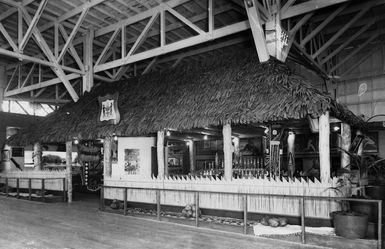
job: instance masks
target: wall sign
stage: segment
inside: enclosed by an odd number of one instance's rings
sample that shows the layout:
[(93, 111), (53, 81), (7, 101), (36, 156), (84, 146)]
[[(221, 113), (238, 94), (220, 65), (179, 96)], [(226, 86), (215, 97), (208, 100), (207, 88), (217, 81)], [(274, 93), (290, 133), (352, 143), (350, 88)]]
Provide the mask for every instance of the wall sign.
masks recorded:
[(365, 93), (366, 93), (367, 89), (367, 84), (365, 83), (361, 83), (359, 86), (358, 93), (359, 98), (361, 96)]
[(120, 114), (118, 108), (118, 93), (114, 93), (116, 94), (108, 94), (102, 97), (102, 96), (98, 97), (98, 99), (100, 106), (100, 111), (99, 120), (102, 121), (106, 121), (113, 124), (118, 124), (120, 121)]

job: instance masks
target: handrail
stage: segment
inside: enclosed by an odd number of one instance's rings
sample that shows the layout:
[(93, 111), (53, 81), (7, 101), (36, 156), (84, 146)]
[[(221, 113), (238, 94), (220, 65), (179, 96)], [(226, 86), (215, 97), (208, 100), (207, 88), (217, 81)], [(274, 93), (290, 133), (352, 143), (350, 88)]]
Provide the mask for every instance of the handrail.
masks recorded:
[(378, 233), (377, 248), (381, 249), (382, 245), (382, 200), (363, 199), (344, 197), (311, 196), (289, 195), (274, 194), (252, 193), (226, 192), (196, 190), (167, 189), (161, 188), (128, 187), (126, 186), (110, 186), (102, 185), (101, 188), (100, 201), (100, 205), (99, 209), (102, 211), (105, 211), (104, 199), (104, 189), (110, 188), (117, 189), (124, 189), (123, 193), (124, 209), (124, 215), (127, 215), (126, 207), (127, 207), (127, 189), (140, 190), (151, 190), (156, 191), (157, 218), (160, 222), (161, 220), (160, 212), (161, 208), (160, 197), (160, 191), (169, 192), (179, 192), (194, 193), (195, 197), (196, 212), (195, 222), (195, 226), (199, 227), (199, 194), (213, 194), (234, 195), (243, 196), (244, 227), (243, 231), (245, 235), (247, 231), (247, 216), (248, 212), (247, 207), (247, 197), (252, 196), (278, 197), (283, 198), (288, 198), (299, 199), (301, 203), (300, 208), (301, 212), (301, 242), (306, 245), (305, 221), (305, 217), (306, 209), (304, 204), (306, 200), (311, 200), (315, 199), (322, 200), (351, 201), (357, 202), (372, 203), (377, 203), (378, 207)]
[(16, 179), (16, 187), (17, 191), (16, 194), (16, 198), (20, 198), (20, 180), (28, 180), (28, 200), (32, 200), (32, 189), (38, 189), (36, 188), (32, 188), (32, 180), (40, 180), (41, 182), (42, 200), (45, 201), (45, 194), (44, 196), (45, 188), (45, 183), (46, 181), (55, 180), (62, 180), (63, 188), (62, 190), (63, 194), (63, 202), (67, 201), (66, 200), (66, 182), (67, 178), (65, 177), (44, 178), (30, 177), (6, 177), (0, 176), (0, 179), (5, 179), (5, 190), (6, 196), (9, 196), (9, 179)]
[(6, 179), (6, 178), (11, 179), (38, 179), (42, 180), (41, 179), (49, 180), (53, 179), (52, 180), (64, 179), (67, 177), (55, 177), (51, 178), (50, 176), (50, 178), (38, 177), (17, 177), (13, 176), (9, 177), (0, 176), (0, 180), (1, 178)]

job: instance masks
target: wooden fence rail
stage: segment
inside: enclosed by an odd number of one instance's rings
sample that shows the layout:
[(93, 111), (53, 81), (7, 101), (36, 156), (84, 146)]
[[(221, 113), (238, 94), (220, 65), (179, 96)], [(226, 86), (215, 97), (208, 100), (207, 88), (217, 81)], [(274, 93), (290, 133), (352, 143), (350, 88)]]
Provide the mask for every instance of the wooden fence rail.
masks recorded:
[[(195, 198), (193, 192), (209, 190), (213, 192), (208, 192), (200, 195), (200, 204), (202, 208), (222, 209), (236, 211), (243, 211), (242, 197), (225, 195), (225, 193), (232, 192), (256, 194), (264, 194), (250, 200), (248, 206), (250, 212), (279, 214), (291, 216), (299, 216), (300, 212), (299, 203), (298, 199), (287, 198), (287, 196), (316, 196), (333, 197), (338, 196), (339, 193), (333, 190), (337, 186), (338, 179), (334, 178), (327, 182), (319, 182), (318, 180), (298, 179), (293, 180), (289, 179), (235, 179), (229, 180), (191, 177), (193, 178), (139, 179), (127, 178), (116, 180), (112, 178), (106, 178), (103, 183), (109, 186), (124, 187), (128, 187), (128, 200), (133, 202), (156, 203), (156, 193), (151, 189), (164, 189), (194, 191), (181, 193), (172, 191), (169, 193), (161, 192), (163, 205), (174, 205), (181, 206), (193, 203)], [(328, 219), (330, 218), (330, 213), (340, 209), (339, 203), (322, 200), (310, 200), (306, 202), (307, 216)], [(122, 189), (117, 188), (115, 189), (109, 189), (104, 193), (106, 199), (114, 199), (123, 200), (123, 196)]]
[[(305, 222), (307, 215), (306, 202), (315, 200), (339, 202), (342, 201), (350, 201), (368, 203), (377, 203), (378, 207), (378, 233), (377, 248), (382, 249), (382, 200), (359, 199), (355, 198), (337, 197), (294, 195), (269, 194), (253, 193), (220, 192), (208, 191), (198, 191), (192, 190), (170, 189), (148, 188), (132, 187), (107, 186), (105, 185), (101, 186), (100, 203), (100, 210), (105, 212), (105, 191), (109, 189), (114, 189), (123, 190), (124, 195), (124, 207), (127, 208), (127, 193), (131, 190), (141, 190), (152, 191), (156, 194), (157, 219), (161, 222), (161, 214), (160, 216), (162, 202), (161, 201), (161, 193), (175, 192), (184, 193), (189, 193), (194, 195), (194, 201), (196, 208), (195, 226), (199, 226), (199, 221), (200, 197), (204, 194), (220, 194), (236, 196), (244, 201), (242, 202), (244, 234), (247, 234), (247, 219), (249, 211), (248, 206), (249, 200), (253, 198), (264, 197), (269, 197), (290, 198), (299, 201), (301, 222), (301, 239), (302, 243), (306, 244), (306, 231)], [(127, 211), (124, 209), (124, 215), (127, 215)]]
[(28, 189), (28, 199), (32, 201), (32, 190), (34, 189), (41, 190), (42, 196), (42, 200), (45, 201), (45, 190), (49, 190), (62, 191), (63, 198), (63, 202), (67, 201), (66, 200), (66, 178), (61, 177), (55, 178), (38, 178), (16, 177), (0, 177), (0, 183), (4, 183), (5, 192), (6, 196), (9, 196), (9, 187), (16, 188), (16, 198), (20, 198), (20, 189)]

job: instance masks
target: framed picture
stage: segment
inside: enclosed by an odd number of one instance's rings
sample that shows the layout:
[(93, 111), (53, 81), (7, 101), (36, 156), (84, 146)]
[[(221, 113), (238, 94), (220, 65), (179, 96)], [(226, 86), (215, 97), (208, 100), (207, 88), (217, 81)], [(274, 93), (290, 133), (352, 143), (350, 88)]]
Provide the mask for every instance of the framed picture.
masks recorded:
[(8, 150), (2, 150), (1, 157), (1, 161), (6, 162), (8, 162), (10, 159), (10, 151)]
[(369, 132), (366, 134), (366, 138), (363, 147), (363, 152), (368, 153), (377, 153), (378, 151), (378, 132)]
[(134, 175), (139, 174), (140, 164), (140, 154), (139, 149), (126, 149), (124, 150), (125, 156), (124, 155), (125, 165), (125, 171), (130, 175)]
[(356, 136), (353, 140), (350, 147), (349, 151), (355, 153), (357, 153), (361, 143), (362, 143), (362, 142), (364, 138), (364, 136), (362, 135), (356, 135)]

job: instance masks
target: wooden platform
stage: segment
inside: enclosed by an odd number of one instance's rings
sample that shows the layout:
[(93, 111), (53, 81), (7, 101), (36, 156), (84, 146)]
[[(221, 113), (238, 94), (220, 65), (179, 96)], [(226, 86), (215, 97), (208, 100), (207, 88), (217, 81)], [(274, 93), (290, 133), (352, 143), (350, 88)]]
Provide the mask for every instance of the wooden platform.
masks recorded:
[(127, 217), (98, 211), (97, 200), (78, 201), (71, 204), (61, 203), (47, 203), (33, 202), (0, 196), (0, 244), (0, 248), (106, 248), (182, 248), (197, 248), (201, 249), (210, 248), (272, 248), (276, 249), (283, 248), (320, 248), (313, 245), (302, 245), (297, 243), (247, 236), (201, 228), (189, 227), (185, 225), (166, 223), (132, 217)]

